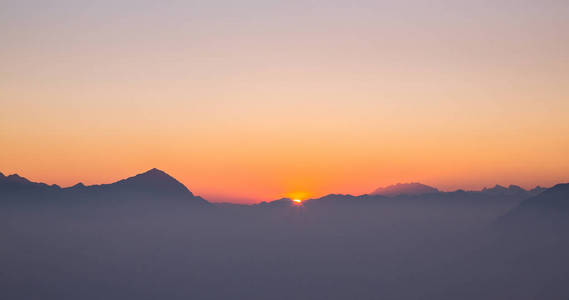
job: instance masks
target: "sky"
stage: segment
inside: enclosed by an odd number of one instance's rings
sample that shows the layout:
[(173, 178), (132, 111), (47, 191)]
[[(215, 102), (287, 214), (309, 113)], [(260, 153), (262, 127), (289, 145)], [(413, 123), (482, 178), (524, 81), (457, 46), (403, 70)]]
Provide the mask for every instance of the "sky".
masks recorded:
[(569, 182), (569, 2), (564, 0), (524, 1), (217, 1), (4, 1), (0, 5), (0, 173), (17, 173), (35, 181), (69, 186), (81, 181), (86, 184), (109, 183), (155, 167), (165, 171), (208, 200), (249, 203), (286, 197), (310, 198), (332, 193), (366, 194), (381, 186), (402, 182), (422, 182), (444, 190), (481, 188), (486, 186), (516, 184), (526, 188)]

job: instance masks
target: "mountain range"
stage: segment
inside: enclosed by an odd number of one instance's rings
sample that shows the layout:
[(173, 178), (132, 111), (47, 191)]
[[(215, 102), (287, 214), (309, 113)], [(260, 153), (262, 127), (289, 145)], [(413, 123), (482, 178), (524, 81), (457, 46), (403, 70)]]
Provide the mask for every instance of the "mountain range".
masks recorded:
[(83, 201), (87, 200), (112, 201), (127, 201), (132, 200), (141, 202), (157, 200), (170, 202), (175, 201), (202, 206), (210, 204), (204, 199), (195, 195), (176, 179), (164, 172), (155, 168), (142, 173), (110, 184), (92, 185), (87, 186), (81, 183), (75, 185), (70, 187), (62, 188), (56, 185), (48, 185), (44, 183), (40, 183), (32, 182), (27, 179), (16, 174), (5, 176), (0, 172), (0, 198), (8, 200), (52, 201), (59, 200), (73, 200)]
[[(178, 202), (198, 206), (211, 206), (212, 204), (201, 197), (195, 195), (183, 184), (163, 171), (154, 168), (143, 173), (113, 183), (89, 186), (79, 183), (73, 186), (63, 188), (57, 185), (33, 182), (16, 174), (6, 176), (0, 172), (0, 198), (6, 201), (15, 200), (48, 203), (48, 201), (67, 200), (85, 201), (90, 200), (116, 202), (126, 202), (130, 201), (164, 203)], [(566, 197), (569, 193), (569, 184), (559, 184), (550, 189), (539, 187), (529, 190), (513, 185), (506, 187), (498, 185), (477, 191), (466, 191), (460, 190), (449, 192), (444, 192), (430, 186), (415, 182), (416, 183), (401, 183), (377, 189), (371, 193), (358, 196), (337, 194), (331, 194), (318, 198), (305, 200), (303, 206), (310, 206), (344, 204), (354, 204), (373, 203), (392, 200), (401, 201), (405, 200), (455, 201), (468, 201), (509, 200), (521, 202), (520, 206), (510, 213), (510, 215), (520, 215), (536, 209), (543, 210), (548, 208), (559, 210), (569, 210), (569, 201)], [(292, 205), (291, 199), (283, 198), (278, 200), (268, 202), (264, 201), (252, 206), (261, 208), (276, 207), (287, 207)]]
[(379, 188), (372, 192), (371, 195), (393, 196), (404, 195), (416, 195), (432, 193), (437, 193), (440, 191), (434, 187), (428, 186), (420, 183), (414, 182), (416, 183), (397, 183), (397, 184)]
[(559, 228), (566, 228), (569, 224), (569, 183), (558, 184), (530, 198), (526, 199), (498, 221), (503, 224), (511, 224), (522, 223), (526, 226), (533, 227), (547, 225)]

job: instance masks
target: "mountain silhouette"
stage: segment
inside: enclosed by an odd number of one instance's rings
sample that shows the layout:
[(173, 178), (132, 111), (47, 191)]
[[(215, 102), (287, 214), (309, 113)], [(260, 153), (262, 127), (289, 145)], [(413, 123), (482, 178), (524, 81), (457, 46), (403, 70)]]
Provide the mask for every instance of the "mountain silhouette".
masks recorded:
[(255, 207), (264, 208), (276, 208), (289, 207), (293, 205), (292, 199), (288, 198), (282, 198), (280, 199), (274, 200), (269, 202), (265, 201), (263, 201), (257, 204), (254, 204)]
[(419, 195), (433, 193), (437, 193), (440, 191), (434, 187), (428, 186), (420, 183), (414, 182), (416, 183), (399, 183), (385, 187), (380, 187), (370, 194), (373, 195), (379, 195), (392, 197), (402, 195)]
[(507, 218), (541, 217), (553, 217), (558, 216), (569, 217), (569, 183), (558, 184), (551, 188), (546, 190), (541, 193), (522, 202), (507, 215)]
[[(484, 202), (494, 203), (502, 205), (519, 204), (520, 202), (538, 194), (547, 189), (539, 187), (530, 190), (526, 190), (516, 185), (512, 185), (505, 187), (498, 185), (492, 188), (486, 188), (476, 191), (469, 191), (459, 190), (447, 192), (440, 191), (433, 187), (418, 183), (401, 183), (383, 188), (380, 188), (370, 194), (357, 195), (343, 194), (330, 194), (317, 198), (308, 199), (303, 201), (303, 206), (307, 207), (340, 206), (344, 207), (381, 204), (403, 202), (407, 203), (418, 202), (431, 205), (444, 203), (467, 204), (480, 204)], [(267, 202), (265, 201), (252, 206), (262, 208), (283, 208), (294, 206), (291, 199), (285, 198)]]
[[(526, 194), (528, 191), (516, 185), (510, 185), (506, 187), (500, 185), (496, 185), (492, 188), (483, 188), (480, 192), (490, 194), (509, 195)], [(537, 194), (541, 192), (546, 189), (544, 189), (539, 187), (537, 187), (529, 191), (532, 194)]]
[(72, 187), (63, 190), (85, 190), (94, 191), (98, 190), (105, 192), (123, 193), (128, 192), (136, 193), (159, 196), (194, 196), (192, 192), (187, 189), (184, 185), (171, 176), (164, 172), (155, 168), (154, 168), (143, 173), (109, 184), (86, 186), (80, 183)]
[(569, 183), (558, 184), (551, 188), (547, 189), (539, 194), (524, 200), (501, 217), (499, 217), (495, 223), (502, 230), (509, 232), (517, 232), (520, 239), (525, 238), (529, 235), (540, 236), (543, 238), (549, 237), (553, 234), (566, 235), (567, 230), (569, 230)]
[(44, 183), (38, 183), (30, 181), (27, 179), (16, 174), (6, 176), (0, 172), (0, 195), (2, 198), (17, 197), (31, 197), (46, 193), (50, 193), (59, 191), (62, 189), (56, 185), (48, 185)]
[[(503, 214), (523, 201), (532, 197), (542, 192), (545, 188), (537, 187), (531, 190), (526, 190), (518, 186), (512, 185), (505, 187), (497, 185), (493, 188), (486, 188), (482, 190), (474, 191), (457, 190), (448, 192), (440, 191), (435, 188), (418, 183), (402, 183), (378, 189), (372, 194), (355, 195), (345, 194), (330, 194), (317, 198), (308, 199), (303, 201), (303, 206), (307, 208), (312, 208), (337, 207), (341, 209), (350, 208), (364, 208), (371, 205), (392, 205), (401, 206), (417, 205), (426, 208), (431, 208), (443, 205), (463, 206), (466, 209), (479, 209), (482, 207), (491, 207), (503, 209)], [(253, 206), (260, 207), (268, 207), (277, 208), (294, 206), (290, 200), (285, 198), (268, 202), (262, 202)]]
[(200, 197), (196, 196), (181, 183), (177, 180), (163, 171), (154, 168), (143, 173), (109, 184), (93, 185), (87, 186), (81, 183), (66, 188), (62, 188), (56, 185), (49, 185), (42, 183), (32, 182), (25, 178), (15, 174), (8, 176), (0, 175), (0, 195), (2, 199), (11, 200), (34, 200), (38, 201), (51, 200), (113, 200), (136, 201), (149, 200), (153, 201), (164, 200), (170, 200), (183, 201), (188, 203), (205, 205), (210, 203)]

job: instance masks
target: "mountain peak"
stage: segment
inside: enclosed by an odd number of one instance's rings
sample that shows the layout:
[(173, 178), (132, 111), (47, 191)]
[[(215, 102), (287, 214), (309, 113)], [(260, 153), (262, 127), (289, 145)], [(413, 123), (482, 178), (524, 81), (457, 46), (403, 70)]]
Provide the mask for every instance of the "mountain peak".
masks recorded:
[(75, 188), (83, 188), (86, 186), (81, 182), (78, 183), (71, 187), (72, 189)]
[(167, 173), (161, 170), (156, 168), (153, 168), (141, 174), (156, 175), (168, 175)]
[(10, 175), (4, 177), (4, 178), (13, 183), (29, 183), (31, 182), (27, 179), (18, 175), (19, 174), (12, 174)]
[(262, 202), (254, 205), (254, 206), (259, 207), (287, 207), (292, 205), (292, 200), (289, 198), (283, 198), (275, 200), (269, 202), (265, 201)]
[(132, 177), (129, 178), (131, 178), (138, 177), (136, 178), (144, 177), (148, 177), (161, 178), (159, 177), (166, 178), (170, 178), (174, 179), (170, 175), (165, 172), (161, 170), (156, 168), (152, 168), (142, 173), (136, 175)]
[(178, 183), (179, 183), (176, 179), (165, 172), (156, 168), (153, 168), (147, 171), (128, 178), (124, 180), (131, 180), (137, 179), (135, 180), (150, 179), (155, 180), (170, 181), (174, 181)]
[(494, 187), (490, 188), (484, 188), (483, 187), (482, 192), (486, 193), (495, 194), (510, 194), (523, 193), (527, 192), (527, 191), (519, 186), (515, 185), (510, 185), (506, 187), (496, 184)]
[(497, 184), (492, 188), (487, 189), (490, 190), (494, 190), (498, 191), (499, 190), (503, 191), (507, 190), (507, 188), (501, 185)]
[(546, 190), (550, 190), (552, 192), (569, 192), (569, 183), (559, 183), (561, 184), (557, 184), (551, 188)]
[(508, 188), (511, 191), (524, 192), (527, 190), (525, 190), (519, 186), (517, 185), (509, 185)]
[(511, 221), (517, 219), (522, 220), (529, 217), (538, 218), (542, 218), (547, 221), (547, 224), (554, 224), (558, 221), (552, 222), (552, 218), (557, 218), (561, 217), (564, 223), (567, 219), (567, 213), (569, 213), (569, 183), (558, 184), (520, 203), (517, 207), (512, 210), (504, 217), (501, 219)]
[(115, 186), (127, 187), (127, 186), (135, 188), (140, 191), (154, 192), (161, 193), (166, 192), (172, 194), (186, 194), (193, 195), (183, 184), (165, 172), (155, 168), (154, 168), (142, 173), (119, 181), (111, 184)]
[(410, 183), (399, 183), (384, 187), (380, 187), (370, 194), (374, 195), (391, 196), (408, 195), (419, 195), (423, 194), (436, 193), (440, 191), (433, 187), (416, 182)]
[(0, 176), (0, 200), (3, 194), (13, 197), (27, 197), (33, 199), (37, 198), (62, 199), (80, 198), (91, 199), (111, 199), (124, 201), (128, 202), (131, 198), (143, 201), (157, 199), (181, 200), (204, 205), (210, 204), (205, 199), (195, 196), (180, 182), (163, 171), (153, 168), (143, 173), (109, 184), (91, 185), (87, 186), (82, 183), (78, 183), (73, 186), (61, 189), (59, 186), (32, 182), (16, 174), (5, 176)]

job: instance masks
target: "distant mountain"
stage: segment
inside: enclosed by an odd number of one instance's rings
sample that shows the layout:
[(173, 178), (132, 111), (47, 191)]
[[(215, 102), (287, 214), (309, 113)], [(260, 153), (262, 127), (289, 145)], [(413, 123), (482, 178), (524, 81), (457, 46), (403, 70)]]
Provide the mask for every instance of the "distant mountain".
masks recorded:
[(480, 192), (482, 193), (498, 195), (522, 195), (527, 194), (531, 196), (537, 195), (546, 189), (540, 187), (539, 186), (529, 191), (522, 188), (516, 185), (510, 185), (506, 187), (500, 185), (496, 185), (492, 188), (483, 188)]
[(536, 186), (536, 187), (528, 191), (532, 194), (535, 195), (536, 195), (541, 193), (546, 190), (548, 189), (540, 186)]
[(265, 208), (274, 208), (289, 207), (293, 205), (293, 203), (291, 199), (287, 198), (280, 198), (282, 199), (274, 200), (269, 202), (265, 201), (253, 205), (254, 207)]
[[(431, 204), (431, 205), (448, 203), (459, 204), (469, 204), (477, 205), (485, 202), (492, 205), (496, 204), (510, 208), (516, 205), (522, 201), (538, 194), (547, 189), (538, 187), (531, 190), (526, 190), (518, 186), (512, 185), (505, 187), (498, 185), (492, 188), (487, 188), (477, 191), (469, 191), (459, 190), (448, 192), (439, 191), (438, 189), (419, 183), (401, 183), (383, 188), (380, 188), (370, 194), (366, 194), (357, 196), (348, 194), (329, 194), (319, 198), (308, 199), (302, 202), (304, 207), (329, 207), (333, 206), (350, 207), (358, 207), (369, 205), (395, 203), (408, 204), (412, 203)], [(280, 199), (268, 202), (265, 201), (251, 206), (262, 208), (280, 208), (293, 206), (292, 200), (286, 198)]]
[(109, 184), (86, 186), (80, 183), (72, 187), (62, 189), (66, 191), (97, 193), (110, 194), (123, 194), (127, 193), (140, 194), (148, 196), (165, 197), (186, 197), (193, 198), (194, 196), (192, 192), (187, 189), (184, 185), (163, 171), (162, 171), (155, 168), (143, 173)]
[(569, 221), (569, 183), (558, 184), (551, 188), (546, 190), (541, 193), (522, 202), (505, 216), (506, 219), (515, 219), (536, 218), (536, 217), (549, 219), (559, 217), (563, 218)]
[(110, 184), (93, 185), (89, 186), (79, 183), (71, 187), (63, 188), (56, 185), (50, 185), (32, 182), (18, 175), (3, 176), (0, 172), (0, 192), (1, 200), (34, 200), (39, 201), (72, 200), (96, 200), (100, 201), (111, 200), (137, 201), (148, 200), (154, 201), (165, 200), (170, 200), (183, 201), (188, 203), (204, 205), (209, 204), (207, 201), (200, 197), (196, 196), (181, 183), (163, 171), (156, 169), (152, 169), (148, 171)]
[(356, 196), (347, 194), (331, 194), (318, 198), (303, 201), (303, 206), (308, 208), (315, 207), (338, 207), (345, 208), (349, 207), (358, 208), (365, 207), (369, 205), (400, 205), (409, 207), (409, 205), (416, 205), (433, 208), (439, 206), (443, 206), (450, 205), (456, 207), (462, 206), (469, 209), (478, 209), (494, 207), (503, 210), (502, 214), (516, 206), (522, 201), (532, 197), (541, 192), (543, 188), (538, 187), (529, 191), (517, 186), (512, 185), (508, 187), (497, 186), (493, 188), (476, 191), (469, 191), (459, 190), (448, 192), (439, 191), (435, 188), (418, 183), (409, 183), (405, 184), (398, 184), (376, 190), (374, 193)]
[(27, 179), (16, 174), (6, 176), (0, 172), (0, 196), (3, 196), (0, 199), (11, 197), (29, 197), (38, 196), (42, 194), (49, 193), (57, 192), (62, 191), (60, 187), (56, 185), (49, 185), (42, 183), (31, 182)]
[(456, 195), (462, 193), (469, 193), (471, 194), (476, 193), (491, 196), (498, 196), (528, 198), (536, 195), (546, 190), (547, 189), (538, 186), (530, 190), (526, 190), (516, 185), (510, 185), (506, 187), (500, 185), (496, 185), (491, 188), (484, 188), (478, 191), (467, 191), (459, 190), (451, 192), (442, 192), (433, 187), (419, 183), (400, 183), (386, 187), (378, 188), (369, 195), (379, 195), (388, 197), (415, 196), (428, 195), (435, 196), (432, 194), (443, 194)]
[(419, 195), (433, 193), (437, 193), (440, 191), (433, 187), (429, 186), (419, 183), (415, 182), (416, 183), (399, 183), (385, 187), (380, 187), (370, 194), (373, 195), (379, 195), (391, 197), (395, 196), (404, 195)]

